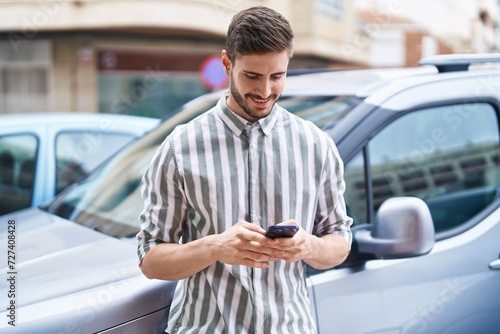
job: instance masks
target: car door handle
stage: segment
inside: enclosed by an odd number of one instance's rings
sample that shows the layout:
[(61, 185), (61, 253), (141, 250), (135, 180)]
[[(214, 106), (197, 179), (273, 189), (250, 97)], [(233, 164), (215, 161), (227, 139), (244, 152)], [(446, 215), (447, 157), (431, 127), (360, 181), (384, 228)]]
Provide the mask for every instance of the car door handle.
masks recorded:
[(495, 260), (494, 260), (489, 263), (489, 268), (493, 270), (500, 270), (500, 258)]

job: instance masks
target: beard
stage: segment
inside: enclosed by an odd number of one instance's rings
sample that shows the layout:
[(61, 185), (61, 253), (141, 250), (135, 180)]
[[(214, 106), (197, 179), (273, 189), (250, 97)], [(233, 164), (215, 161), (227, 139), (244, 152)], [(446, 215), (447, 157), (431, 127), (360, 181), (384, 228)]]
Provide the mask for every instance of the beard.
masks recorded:
[[(277, 94), (272, 94), (267, 97), (262, 97), (258, 95), (249, 94), (245, 94), (245, 98), (240, 94), (231, 75), (230, 78), (230, 93), (232, 97), (245, 114), (252, 118), (255, 121), (267, 117), (270, 113), (276, 102), (278, 98)], [(263, 100), (270, 99), (275, 100), (267, 109), (261, 108), (254, 108), (254, 110), (250, 107), (247, 101), (252, 98)]]

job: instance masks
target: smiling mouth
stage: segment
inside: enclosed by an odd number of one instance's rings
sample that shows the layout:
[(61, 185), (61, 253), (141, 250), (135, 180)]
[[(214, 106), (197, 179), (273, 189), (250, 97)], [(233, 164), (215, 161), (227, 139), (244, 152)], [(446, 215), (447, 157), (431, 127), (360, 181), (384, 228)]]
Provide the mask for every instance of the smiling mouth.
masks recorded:
[(269, 97), (265, 99), (257, 97), (254, 97), (252, 96), (250, 97), (252, 101), (253, 101), (259, 105), (264, 105), (268, 103), (268, 102), (272, 100), (272, 97)]
[(252, 98), (253, 100), (260, 103), (264, 103), (270, 100), (270, 98), (265, 99), (261, 99), (253, 97)]

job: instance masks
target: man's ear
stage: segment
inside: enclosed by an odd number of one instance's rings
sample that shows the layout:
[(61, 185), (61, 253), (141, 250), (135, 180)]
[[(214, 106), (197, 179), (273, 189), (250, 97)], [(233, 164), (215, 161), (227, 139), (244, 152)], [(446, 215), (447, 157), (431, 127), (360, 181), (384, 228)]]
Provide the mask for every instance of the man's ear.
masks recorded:
[(229, 75), (231, 67), (231, 61), (228, 54), (226, 50), (222, 50), (221, 58), (221, 62), (225, 72), (226, 72), (227, 75)]

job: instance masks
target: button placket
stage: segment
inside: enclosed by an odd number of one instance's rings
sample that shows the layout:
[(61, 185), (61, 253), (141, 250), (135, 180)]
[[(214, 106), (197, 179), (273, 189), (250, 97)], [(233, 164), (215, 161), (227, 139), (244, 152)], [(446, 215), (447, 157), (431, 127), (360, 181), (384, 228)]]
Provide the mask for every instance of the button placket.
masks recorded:
[(260, 223), (259, 214), (258, 200), (260, 191), (258, 177), (259, 169), (258, 145), (257, 145), (259, 133), (256, 124), (247, 125), (247, 130), (249, 141), (249, 155), (248, 159), (249, 169), (249, 180), (250, 202), (250, 213), (251, 223), (258, 224)]

